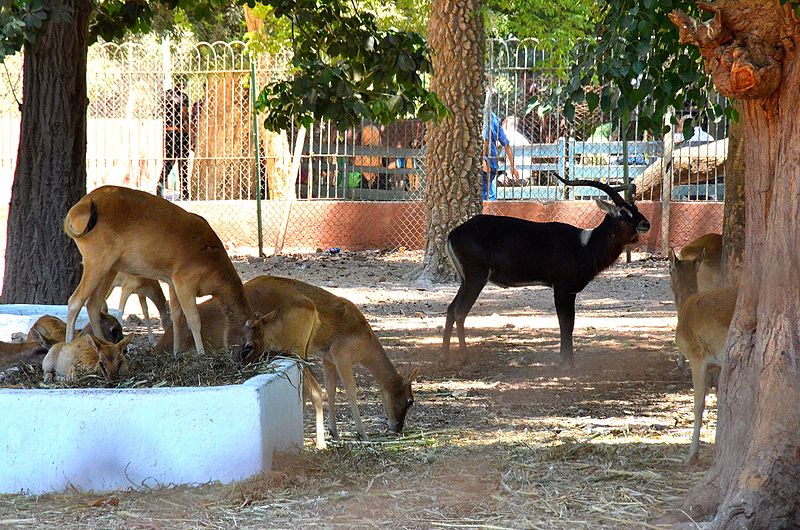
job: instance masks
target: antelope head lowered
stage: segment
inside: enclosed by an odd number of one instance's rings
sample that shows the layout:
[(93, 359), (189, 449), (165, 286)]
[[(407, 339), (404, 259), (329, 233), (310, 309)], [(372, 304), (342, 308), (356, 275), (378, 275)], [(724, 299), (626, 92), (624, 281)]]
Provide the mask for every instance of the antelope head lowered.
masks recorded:
[(461, 282), (458, 292), (448, 308), (443, 340), (443, 364), (451, 366), (449, 347), (453, 324), (456, 324), (460, 347), (459, 365), (467, 360), (464, 326), (465, 319), (487, 281), (501, 287), (544, 285), (553, 287), (555, 303), (560, 329), (560, 351), (562, 362), (574, 367), (573, 334), (576, 295), (599, 273), (614, 263), (627, 245), (637, 242), (640, 235), (650, 230), (650, 223), (639, 211), (633, 202), (624, 200), (619, 194), (626, 186), (613, 187), (597, 181), (559, 179), (567, 185), (590, 186), (604, 191), (614, 203), (596, 200), (598, 207), (606, 213), (601, 223), (592, 229), (583, 229), (560, 222), (534, 222), (512, 217), (489, 215), (478, 215), (452, 230), (448, 237), (447, 251)]

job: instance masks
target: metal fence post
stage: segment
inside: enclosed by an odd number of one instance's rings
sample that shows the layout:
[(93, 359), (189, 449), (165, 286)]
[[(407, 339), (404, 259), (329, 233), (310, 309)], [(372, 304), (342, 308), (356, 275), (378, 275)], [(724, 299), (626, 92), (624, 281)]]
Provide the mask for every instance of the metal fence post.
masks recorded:
[[(622, 144), (623, 168), (623, 183), (626, 187), (624, 194), (625, 201), (631, 202), (631, 190), (629, 186), (630, 182), (628, 152), (628, 133), (630, 117), (630, 111), (625, 111), (622, 116), (621, 122)], [(626, 247), (626, 262), (631, 263), (631, 251), (630, 247)]]
[(258, 253), (259, 257), (264, 257), (263, 244), (262, 210), (261, 197), (261, 169), (260, 146), (258, 128), (258, 114), (255, 106), (256, 100), (256, 80), (255, 61), (252, 54), (250, 54), (251, 77), (250, 81), (251, 85), (251, 109), (253, 118), (252, 122), (253, 134), (252, 134), (256, 168), (255, 174), (256, 178), (256, 205), (257, 223)]
[(672, 192), (672, 178), (671, 178), (673, 158), (673, 132), (671, 122), (672, 109), (669, 109), (665, 116), (665, 125), (669, 127), (668, 132), (663, 135), (663, 152), (661, 169), (662, 171), (662, 179), (661, 200), (662, 204), (661, 213), (661, 252), (667, 256), (670, 246), (669, 236), (670, 232), (670, 208)]

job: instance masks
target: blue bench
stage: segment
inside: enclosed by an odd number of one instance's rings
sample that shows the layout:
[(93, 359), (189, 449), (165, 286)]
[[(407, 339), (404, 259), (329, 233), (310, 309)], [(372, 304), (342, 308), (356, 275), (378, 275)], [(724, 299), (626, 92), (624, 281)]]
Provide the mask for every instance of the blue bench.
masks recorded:
[[(622, 184), (624, 180), (624, 166), (621, 162), (623, 155), (623, 143), (619, 141), (611, 142), (588, 142), (569, 139), (569, 147), (568, 174), (570, 179), (587, 180), (597, 180), (614, 185)], [(628, 145), (628, 174), (631, 181), (642, 174), (662, 153), (662, 142), (648, 141), (630, 141)], [(575, 187), (571, 198), (579, 199), (604, 198), (605, 194), (598, 189), (587, 187)], [(604, 164), (587, 164), (583, 162), (584, 158), (593, 156), (598, 157), (602, 156), (607, 157)]]
[(704, 184), (682, 185), (673, 186), (672, 195), (672, 200), (677, 201), (696, 201), (700, 200), (717, 201), (724, 201), (724, 183), (702, 183)]

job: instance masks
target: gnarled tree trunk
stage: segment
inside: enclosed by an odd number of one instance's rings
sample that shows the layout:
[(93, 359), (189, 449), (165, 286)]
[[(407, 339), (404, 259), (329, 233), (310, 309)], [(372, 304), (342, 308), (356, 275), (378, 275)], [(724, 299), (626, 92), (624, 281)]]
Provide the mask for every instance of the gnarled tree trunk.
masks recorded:
[(3, 296), (4, 303), (32, 303), (65, 304), (81, 276), (81, 260), (77, 248), (63, 232), (63, 220), (70, 207), (86, 193), (86, 114), (87, 104), (86, 71), (88, 36), (88, 19), (92, 4), (87, 0), (56, 0), (48, 4), (67, 6), (72, 12), (72, 20), (47, 23), (47, 27), (36, 43), (24, 46), (24, 90), (19, 148), (9, 211)]
[(720, 383), (716, 456), (712, 468), (687, 499), (695, 516), (714, 516), (715, 528), (800, 528), (800, 307), (800, 102), (800, 25), (790, 3), (782, 6), (780, 0), (719, 0), (713, 3), (697, 3), (701, 8), (715, 12), (713, 20), (701, 25), (681, 12), (670, 17), (680, 28), (681, 40), (698, 46), (721, 94), (740, 100), (742, 133), (746, 139), (744, 148), (746, 220), (743, 267), (736, 312), (731, 326)]
[[(731, 285), (738, 284), (743, 265), (746, 221), (745, 214), (744, 170), (744, 141), (741, 120), (729, 123), (728, 144), (728, 153), (725, 165), (725, 191), (723, 225), (723, 247), (724, 265), (723, 270), (725, 283)], [(737, 101), (734, 105), (741, 116), (741, 105)]]
[(426, 171), (427, 185), (425, 197), (426, 223), (426, 245), (421, 278), (431, 280), (438, 280), (448, 277), (450, 269), (446, 255), (446, 237), (452, 229), (481, 211), (481, 113), (484, 96), (484, 31), (480, 0), (434, 0), (431, 5), (431, 16), (428, 28), (428, 37), (432, 52), (433, 74), (430, 87), (450, 109), (452, 113), (439, 123), (428, 124), (426, 135)]

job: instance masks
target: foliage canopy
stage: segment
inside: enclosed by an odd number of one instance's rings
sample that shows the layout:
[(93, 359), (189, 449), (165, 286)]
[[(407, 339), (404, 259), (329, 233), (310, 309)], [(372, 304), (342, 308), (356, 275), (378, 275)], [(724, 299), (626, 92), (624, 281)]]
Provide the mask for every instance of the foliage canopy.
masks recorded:
[(599, 3), (592, 38), (579, 50), (577, 62), (572, 66), (568, 82), (560, 96), (565, 99), (564, 113), (569, 119), (574, 115), (575, 105), (585, 101), (591, 110), (598, 108), (615, 118), (628, 117), (636, 113), (640, 127), (659, 131), (670, 108), (683, 109), (690, 105), (709, 109), (712, 116), (719, 117), (726, 111), (730, 117), (736, 117), (732, 107), (724, 108), (717, 103), (711, 79), (704, 71), (701, 57), (697, 48), (679, 44), (677, 30), (667, 17), (670, 12), (677, 9), (699, 16), (694, 0), (606, 0)]
[[(427, 44), (418, 33), (394, 29), (381, 29), (372, 13), (355, 9), (347, 0), (267, 0), (260, 3), (271, 9), (275, 18), (289, 21), (294, 30), (293, 72), (290, 78), (269, 83), (260, 94), (257, 104), (267, 127), (274, 130), (289, 128), (296, 122), (307, 124), (321, 118), (330, 119), (339, 129), (357, 125), (364, 118), (379, 122), (386, 122), (413, 114), (424, 120), (437, 119), (448, 111), (435, 95), (425, 88), (425, 78), (430, 72)], [(230, 3), (219, 0), (108, 0), (91, 3), (90, 26), (90, 42), (100, 38), (112, 40), (130, 32), (145, 32), (151, 30), (155, 14), (169, 12), (190, 13), (194, 20), (210, 19), (224, 11)], [(18, 51), (27, 45), (34, 45), (48, 23), (69, 23), (72, 13), (43, 0), (11, 0), (3, 3), (0, 12), (3, 22), (0, 28), (0, 58)], [(241, 5), (256, 6), (255, 0), (236, 0)]]

